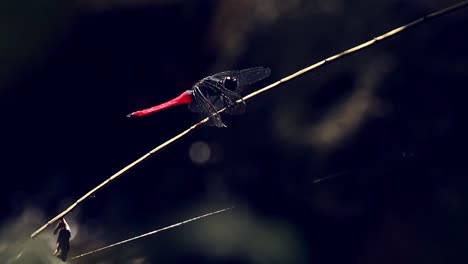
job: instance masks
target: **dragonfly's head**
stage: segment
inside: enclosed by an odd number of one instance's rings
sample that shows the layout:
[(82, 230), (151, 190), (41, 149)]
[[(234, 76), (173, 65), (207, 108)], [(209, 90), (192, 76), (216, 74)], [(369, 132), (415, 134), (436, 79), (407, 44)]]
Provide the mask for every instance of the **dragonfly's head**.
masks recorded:
[(233, 91), (238, 87), (238, 79), (234, 77), (228, 76), (224, 78), (223, 82), (223, 86), (227, 89)]

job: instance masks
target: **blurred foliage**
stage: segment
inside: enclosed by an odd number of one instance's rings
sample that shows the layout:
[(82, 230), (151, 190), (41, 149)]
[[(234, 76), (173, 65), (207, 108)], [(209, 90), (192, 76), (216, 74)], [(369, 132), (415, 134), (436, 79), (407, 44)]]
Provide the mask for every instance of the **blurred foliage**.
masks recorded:
[[(457, 263), (466, 261), (468, 199), (465, 158), (466, 146), (465, 114), (468, 53), (468, 38), (463, 33), (468, 24), (467, 10), (463, 10), (419, 27), (365, 51), (331, 64), (248, 102), (248, 112), (242, 116), (222, 116), (229, 128), (221, 129), (207, 127), (187, 137), (101, 191), (69, 216), (73, 233), (71, 256), (226, 206), (237, 205), (236, 210), (81, 259), (75, 263)], [(262, 84), (267, 84), (302, 68), (454, 2), (441, 0), (391, 1), (293, 0), (154, 1), (79, 0), (75, 1), (3, 1), (0, 5), (0, 110), (3, 115), (2, 157), (3, 199), (0, 222), (0, 263), (50, 263), (55, 239), (47, 232), (32, 242), (26, 237), (47, 219), (69, 205), (77, 198), (138, 157), (192, 124), (192, 114), (183, 106), (141, 120), (127, 120), (124, 115), (137, 109), (170, 99), (202, 77), (224, 70), (266, 65), (272, 69), (272, 76)], [(210, 156), (194, 163), (191, 150), (201, 145)], [(22, 243), (31, 250), (17, 260)], [(340, 175), (314, 184), (315, 180), (336, 173)]]

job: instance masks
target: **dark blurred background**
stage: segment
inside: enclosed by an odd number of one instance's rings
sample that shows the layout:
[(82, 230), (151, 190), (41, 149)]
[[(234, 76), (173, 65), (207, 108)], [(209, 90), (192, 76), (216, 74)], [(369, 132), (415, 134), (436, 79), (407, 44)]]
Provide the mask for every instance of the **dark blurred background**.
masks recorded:
[[(227, 128), (203, 127), (139, 166), (95, 195), (67, 217), (73, 232), (71, 256), (192, 217), (232, 205), (238, 206), (234, 210), (79, 259), (73, 263), (460, 263), (468, 261), (468, 192), (465, 115), (468, 74), (468, 10), (463, 10), (411, 30), (362, 52), (321, 68), (249, 101), (247, 114), (240, 116), (222, 116)], [(174, 108), (143, 119), (127, 119), (126, 114), (170, 99), (188, 88), (199, 79), (220, 71), (258, 66), (270, 67), (273, 75), (261, 84), (268, 84), (300, 69), (438, 9), (451, 5), (457, 1), (427, 0), (403, 1), (279, 0), (170, 1), (156, 0), (55, 0), (15, 1), (0, 2), (0, 111), (2, 118), (1, 148), (0, 263), (52, 263), (58, 261), (51, 256), (55, 241), (49, 229), (31, 242), (30, 234), (82, 195), (143, 154), (193, 124), (197, 118), (184, 107)]]

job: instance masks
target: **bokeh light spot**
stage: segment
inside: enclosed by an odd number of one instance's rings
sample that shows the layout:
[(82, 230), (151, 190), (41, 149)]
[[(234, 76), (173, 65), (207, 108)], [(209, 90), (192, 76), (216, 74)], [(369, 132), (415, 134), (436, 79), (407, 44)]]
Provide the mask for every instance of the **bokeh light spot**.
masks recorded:
[(198, 141), (196, 142), (195, 142), (190, 146), (189, 153), (190, 158), (194, 163), (199, 164), (203, 164), (209, 161), (211, 157), (211, 149), (209, 145), (207, 143)]

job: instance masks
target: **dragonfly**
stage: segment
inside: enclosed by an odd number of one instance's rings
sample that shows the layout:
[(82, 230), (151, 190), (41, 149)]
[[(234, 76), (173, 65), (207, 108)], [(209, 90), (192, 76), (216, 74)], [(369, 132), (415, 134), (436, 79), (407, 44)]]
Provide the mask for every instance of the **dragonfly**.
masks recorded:
[(268, 77), (271, 72), (269, 68), (265, 67), (255, 67), (245, 69), (221, 72), (204, 78), (193, 84), (190, 90), (185, 91), (174, 99), (158, 105), (130, 113), (127, 117), (144, 117), (169, 108), (180, 105), (188, 105), (188, 109), (193, 112), (199, 114), (204, 118), (209, 117), (208, 125), (219, 127), (226, 127), (221, 118), (218, 111), (224, 108), (227, 114), (235, 115), (244, 113), (246, 107), (241, 95), (240, 95), (245, 88)]

